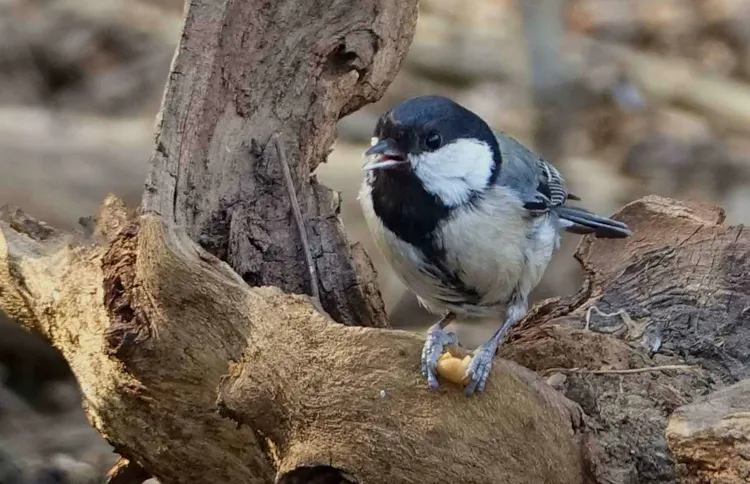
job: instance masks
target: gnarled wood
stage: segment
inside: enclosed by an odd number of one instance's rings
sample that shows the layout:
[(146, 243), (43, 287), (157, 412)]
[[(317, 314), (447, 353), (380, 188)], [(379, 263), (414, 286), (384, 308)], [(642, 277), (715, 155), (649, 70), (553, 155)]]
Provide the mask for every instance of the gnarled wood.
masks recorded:
[(744, 380), (693, 402), (676, 410), (670, 420), (667, 429), (667, 438), (671, 449), (675, 455), (681, 480), (686, 484), (700, 484), (706, 482), (728, 484), (742, 484), (750, 481), (750, 380)]
[(62, 234), (16, 211), (7, 214), (0, 239), (0, 306), (25, 325), (41, 332), (61, 350), (79, 381), (89, 419), (123, 456), (163, 482), (384, 482), (590, 482), (590, 440), (578, 407), (554, 392), (529, 372), (509, 362), (499, 362), (483, 398), (465, 399), (459, 389), (448, 386), (439, 394), (426, 390), (417, 368), (422, 339), (410, 333), (344, 326), (318, 313), (307, 298), (282, 292), (309, 293), (310, 280), (283, 173), (288, 163), (317, 270), (324, 309), (339, 323), (384, 326), (385, 318), (370, 263), (360, 248), (349, 246), (338, 218), (338, 197), (309, 176), (328, 153), (339, 117), (379, 97), (396, 73), (413, 34), (417, 2), (274, 2), (193, 0), (188, 7), (185, 26), (165, 95), (140, 217), (128, 213), (120, 201), (109, 197), (85, 235)]
[[(123, 456), (163, 482), (308, 482), (427, 483), (438, 482), (589, 483), (672, 482), (677, 476), (663, 433), (670, 411), (717, 387), (747, 377), (746, 280), (750, 239), (741, 228), (725, 226), (720, 210), (653, 197), (630, 204), (617, 216), (634, 228), (635, 236), (626, 240), (585, 240), (578, 254), (588, 274), (584, 288), (575, 297), (549, 301), (534, 308), (501, 354), (545, 375), (569, 400), (516, 363), (497, 359), (485, 392), (471, 399), (449, 383), (436, 392), (428, 391), (417, 367), (423, 338), (410, 333), (384, 330), (385, 320), (371, 265), (360, 248), (348, 246), (338, 215), (338, 197), (310, 177), (329, 150), (337, 118), (380, 96), (398, 68), (415, 28), (416, 2), (333, 2), (192, 0), (168, 85), (140, 214), (129, 213), (119, 200), (108, 197), (95, 221), (79, 234), (64, 234), (13, 209), (0, 212), (0, 308), (27, 327), (41, 333), (62, 352), (79, 381), (88, 418)], [(283, 173), (286, 158), (316, 267), (324, 308), (336, 321), (321, 315), (304, 295), (312, 286)], [(598, 446), (584, 422), (596, 425)]]
[[(526, 370), (510, 362), (498, 362), (484, 396), (468, 400), (458, 388), (447, 385), (440, 393), (427, 390), (417, 369), (422, 339), (413, 333), (339, 325), (319, 314), (305, 297), (285, 294), (276, 288), (250, 288), (224, 263), (196, 246), (183, 232), (151, 214), (128, 220), (117, 203), (110, 201), (100, 216), (102, 237), (111, 236), (119, 219), (117, 235), (106, 245), (68, 245), (61, 236), (34, 239), (3, 224), (0, 266), (3, 281), (0, 306), (13, 309), (6, 301), (23, 300), (20, 312), (60, 348), (81, 383), (88, 414), (95, 426), (124, 454), (164, 482), (291, 482), (302, 469), (324, 465), (351, 476), (352, 482), (441, 482), (447, 480), (470, 482), (589, 482), (588, 437), (579, 409)], [(36, 224), (25, 224), (31, 234), (39, 234)]]
[[(517, 365), (498, 359), (485, 394), (468, 400), (450, 384), (437, 393), (426, 391), (417, 367), (421, 338), (404, 332), (348, 327), (324, 319), (304, 297), (287, 295), (274, 288), (249, 288), (227, 265), (197, 247), (186, 234), (150, 214), (133, 220), (115, 200), (106, 201), (94, 234), (102, 245), (69, 245), (74, 240), (16, 211), (6, 211), (0, 264), (0, 307), (44, 334), (60, 348), (81, 382), (90, 419), (120, 450), (167, 483), (188, 479), (299, 482), (310, 472), (324, 479), (376, 482), (441, 482), (446, 478), (482, 483), (502, 479), (515, 482), (670, 482), (677, 477), (663, 434), (670, 411), (734, 377), (727, 360), (746, 365), (746, 355), (726, 352), (742, 346), (725, 343), (743, 339), (743, 325), (726, 326), (713, 354), (685, 340), (701, 333), (664, 330), (661, 322), (680, 321), (679, 312), (698, 313), (705, 332), (734, 317), (728, 297), (744, 305), (737, 280), (719, 272), (713, 258), (733, 254), (728, 270), (746, 271), (749, 238), (739, 229), (724, 225), (721, 210), (651, 197), (628, 206), (617, 216), (633, 227), (637, 235), (629, 242), (586, 239), (579, 254), (589, 276), (584, 291), (568, 300), (550, 301), (536, 308), (511, 343), (502, 349), (503, 355), (553, 378), (555, 386), (580, 405), (597, 428), (603, 453), (590, 441), (578, 410)], [(657, 291), (665, 278), (648, 278), (649, 259), (660, 256), (658, 269), (677, 281), (699, 272), (711, 285), (715, 297), (703, 303), (704, 287), (692, 285)], [(587, 310), (594, 304), (612, 313), (621, 308), (627, 317), (604, 316)], [(642, 343), (653, 350), (653, 324), (663, 341), (653, 359)], [(658, 369), (688, 362), (700, 370)], [(653, 370), (629, 373), (605, 371), (649, 367)], [(664, 304), (663, 296), (676, 297), (680, 304)], [(686, 347), (681, 354), (662, 350)]]
[[(586, 272), (584, 288), (573, 297), (547, 301), (534, 309), (510, 343), (499, 354), (547, 376), (557, 374), (557, 386), (566, 396), (580, 404), (597, 429), (598, 440), (604, 450), (599, 468), (603, 482), (634, 482), (653, 483), (676, 482), (677, 472), (664, 434), (671, 411), (716, 388), (750, 376), (750, 327), (744, 323), (750, 300), (746, 274), (750, 273), (750, 236), (742, 226), (727, 226), (722, 209), (656, 197), (648, 197), (629, 204), (616, 216), (634, 230), (634, 237), (623, 240), (584, 239), (577, 254)], [(698, 370), (656, 370), (624, 374), (620, 370), (688, 364)]]
[(185, 227), (192, 239), (226, 262), (252, 286), (272, 285), (290, 292), (310, 294), (310, 279), (282, 174), (282, 166), (271, 136), (279, 136), (293, 176), (318, 274), (323, 306), (334, 319), (345, 324), (385, 326), (384, 308), (375, 281), (374, 271), (360, 246), (349, 247), (339, 217), (339, 196), (316, 182), (311, 173), (327, 157), (335, 137), (337, 119), (380, 97), (397, 72), (414, 33), (417, 1), (389, 2), (378, 0), (336, 2), (193, 0), (188, 10), (184, 30), (166, 90), (152, 164), (143, 199), (143, 208)]
[[(422, 338), (403, 332), (347, 327), (324, 319), (304, 297), (287, 295), (274, 288), (251, 288), (225, 264), (193, 244), (185, 232), (149, 214), (135, 220), (116, 199), (107, 199), (92, 234), (98, 245), (61, 233), (16, 211), (5, 211), (0, 261), (0, 306), (27, 326), (42, 332), (61, 349), (80, 381), (91, 421), (124, 454), (167, 483), (189, 479), (297, 482), (312, 473), (323, 479), (380, 482), (441, 482), (445, 477), (477, 483), (503, 479), (513, 482), (670, 482), (676, 479), (675, 465), (663, 435), (671, 411), (722, 384), (741, 378), (748, 359), (742, 351), (745, 326), (731, 323), (742, 317), (747, 293), (742, 291), (743, 278), (731, 277), (747, 271), (750, 240), (741, 228), (725, 226), (721, 210), (653, 197), (630, 204), (616, 217), (627, 222), (637, 234), (630, 241), (586, 240), (578, 254), (587, 271), (587, 283), (579, 295), (538, 305), (501, 354), (553, 379), (555, 387), (580, 405), (598, 431), (601, 453), (589, 438), (577, 409), (520, 367), (498, 359), (485, 394), (468, 400), (449, 383), (437, 394), (427, 391), (416, 367)], [(702, 327), (680, 331), (681, 313), (698, 319)], [(703, 284), (682, 284), (698, 274)], [(698, 369), (685, 371), (685, 362)]]

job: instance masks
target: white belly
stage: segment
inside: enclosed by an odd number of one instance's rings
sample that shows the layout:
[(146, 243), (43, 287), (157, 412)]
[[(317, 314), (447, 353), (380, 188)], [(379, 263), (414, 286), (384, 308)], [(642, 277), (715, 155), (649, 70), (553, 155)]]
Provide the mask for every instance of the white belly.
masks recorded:
[(441, 245), (445, 248), (444, 266), (457, 275), (463, 283), (477, 294), (478, 299), (470, 304), (465, 303), (465, 297), (424, 270), (426, 262), (420, 250), (401, 240), (384, 226), (373, 210), (368, 186), (364, 184), (359, 197), (367, 223), (377, 245), (401, 281), (416, 294), (423, 305), (434, 313), (454, 312), (461, 317), (499, 317), (514, 291), (520, 291), (524, 297), (538, 284), (557, 245), (559, 235), (554, 224), (547, 216), (531, 220), (523, 216), (524, 210), (517, 199), (497, 186), (496, 193), (473, 206), (455, 214), (450, 220), (440, 225), (437, 231)]

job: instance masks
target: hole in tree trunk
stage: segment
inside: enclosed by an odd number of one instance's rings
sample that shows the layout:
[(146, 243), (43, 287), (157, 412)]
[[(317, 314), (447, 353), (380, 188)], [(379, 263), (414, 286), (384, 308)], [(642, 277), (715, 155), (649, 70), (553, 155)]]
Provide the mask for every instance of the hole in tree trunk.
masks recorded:
[(353, 476), (340, 469), (326, 465), (316, 465), (310, 466), (300, 467), (282, 476), (279, 480), (279, 484), (358, 484), (358, 480)]

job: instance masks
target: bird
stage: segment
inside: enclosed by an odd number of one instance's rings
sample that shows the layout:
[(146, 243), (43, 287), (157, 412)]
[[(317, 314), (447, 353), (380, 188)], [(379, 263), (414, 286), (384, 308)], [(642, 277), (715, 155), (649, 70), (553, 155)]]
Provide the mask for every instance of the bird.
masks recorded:
[(493, 129), (478, 115), (449, 98), (434, 94), (410, 98), (393, 106), (380, 116), (375, 126), (370, 147), (365, 151), (364, 176), (358, 196), (364, 218), (377, 247), (400, 280), (427, 310), (439, 317), (427, 332), (421, 356), (421, 369), (430, 389), (438, 388), (437, 361), (447, 346), (458, 344), (456, 334), (445, 330), (452, 321), (496, 318), (502, 322), (491, 337), (475, 349), (465, 375), (467, 396), (483, 391), (498, 347), (506, 340), (509, 332), (528, 312), (528, 295), (540, 281), (555, 251), (559, 248), (561, 233), (590, 234), (602, 238), (624, 238), (632, 235), (626, 224), (569, 204), (581, 199), (567, 190), (563, 176), (555, 167), (506, 133)]

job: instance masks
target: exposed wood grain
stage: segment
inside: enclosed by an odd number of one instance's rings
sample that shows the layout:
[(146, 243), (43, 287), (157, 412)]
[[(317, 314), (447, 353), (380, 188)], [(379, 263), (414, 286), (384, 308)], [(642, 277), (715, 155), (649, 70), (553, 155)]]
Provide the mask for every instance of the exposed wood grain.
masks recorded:
[(302, 470), (322, 465), (337, 470), (338, 483), (342, 474), (353, 476), (354, 482), (383, 483), (482, 482), (555, 483), (590, 482), (588, 452), (591, 442), (579, 408), (555, 392), (532, 373), (509, 361), (498, 361), (482, 398), (466, 399), (460, 388), (446, 384), (440, 392), (428, 391), (417, 369), (423, 339), (410, 332), (346, 326), (331, 321), (316, 311), (308, 299), (271, 288), (251, 288), (223, 262), (199, 248), (184, 232), (152, 214), (128, 220), (121, 205), (110, 200), (99, 219), (109, 222), (98, 231), (107, 245), (61, 243), (57, 236), (30, 237), (40, 227), (30, 220), (16, 231), (3, 222), (0, 243), (0, 307), (42, 331), (61, 350), (79, 380), (90, 420), (114, 445), (162, 482), (293, 482)]
[[(576, 255), (585, 268), (585, 285), (579, 293), (565, 299), (545, 301), (533, 310), (509, 344), (499, 354), (546, 375), (557, 372), (567, 376), (560, 388), (567, 397), (579, 403), (598, 429), (598, 439), (603, 449), (601, 467), (604, 482), (633, 482), (652, 483), (675, 482), (679, 476), (664, 434), (672, 411), (717, 388), (747, 378), (750, 365), (750, 328), (744, 323), (750, 299), (746, 275), (750, 270), (750, 237), (743, 227), (725, 225), (723, 211), (716, 207), (648, 196), (624, 207), (616, 216), (633, 230), (634, 236), (626, 240), (599, 240), (585, 237)], [(684, 371), (685, 364), (698, 371)]]
[(270, 137), (278, 134), (289, 162), (318, 273), (324, 309), (341, 323), (380, 326), (386, 325), (382, 301), (376, 287), (374, 271), (361, 248), (348, 246), (339, 216), (340, 202), (337, 194), (319, 184), (311, 174), (331, 151), (337, 119), (380, 97), (397, 72), (414, 33), (417, 2), (386, 2), (379, 0), (356, 2), (283, 0), (278, 2), (193, 0), (188, 10), (183, 34), (166, 89), (143, 207), (187, 228), (191, 238), (230, 265), (248, 283), (255, 286), (272, 285), (294, 293), (311, 294), (309, 274), (277, 155)]
[(150, 475), (136, 463), (122, 457), (106, 475), (106, 484), (140, 484), (150, 478)]
[(726, 484), (742, 484), (750, 481), (750, 460), (747, 455), (750, 450), (750, 380), (745, 380), (720, 390), (676, 410), (670, 419), (666, 433), (669, 444), (678, 461), (681, 481), (687, 484), (699, 484), (708, 482)]
[[(674, 481), (678, 473), (663, 434), (671, 411), (718, 387), (747, 377), (750, 335), (746, 324), (750, 239), (742, 227), (725, 226), (721, 209), (651, 197), (629, 204), (616, 216), (631, 225), (636, 236), (625, 240), (584, 240), (578, 255), (587, 274), (584, 288), (571, 298), (547, 301), (533, 309), (496, 362), (484, 394), (469, 399), (447, 382), (438, 392), (428, 391), (417, 367), (423, 339), (409, 332), (383, 330), (385, 319), (371, 264), (360, 248), (349, 246), (340, 224), (338, 197), (310, 176), (330, 150), (339, 117), (379, 98), (397, 71), (414, 32), (416, 2), (279, 1), (192, 0), (187, 8), (185, 25), (166, 91), (140, 213), (134, 214), (112, 196), (80, 234), (63, 233), (17, 210), (0, 210), (0, 308), (28, 328), (40, 332), (61, 351), (81, 384), (84, 405), (91, 423), (128, 459), (165, 484), (186, 482), (301, 483), (366, 482), (661, 483)], [(306, 296), (312, 286), (298, 226), (305, 226), (325, 309), (338, 323), (323, 316)], [(304, 224), (296, 224), (274, 139), (281, 139)], [(553, 380), (560, 394), (519, 363), (533, 370), (569, 373)], [(687, 363), (701, 371), (679, 372)]]

